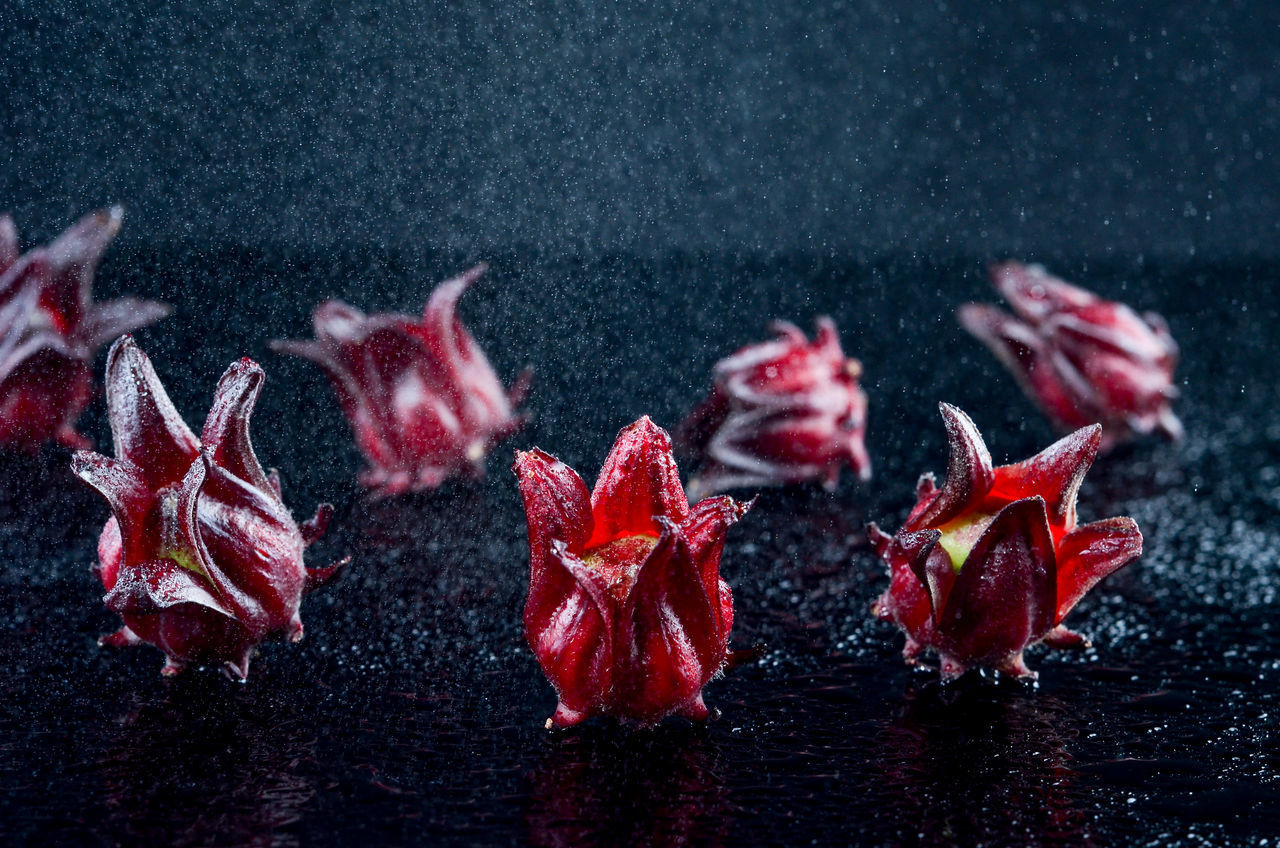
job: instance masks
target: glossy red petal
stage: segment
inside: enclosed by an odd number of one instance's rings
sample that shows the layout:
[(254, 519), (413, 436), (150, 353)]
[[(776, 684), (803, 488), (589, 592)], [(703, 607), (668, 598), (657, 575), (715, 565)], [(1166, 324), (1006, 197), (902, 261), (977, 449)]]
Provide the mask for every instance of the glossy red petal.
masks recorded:
[(624, 603), (619, 616), (617, 646), (629, 646), (629, 653), (616, 656), (623, 672), (613, 679), (631, 716), (646, 721), (657, 721), (695, 700), (704, 684), (722, 667), (726, 659), (726, 637), (720, 628), (719, 593), (709, 597), (688, 545), (675, 524), (663, 518), (661, 537), (639, 570), (634, 587)]
[(271, 485), (254, 452), (249, 431), (249, 421), (265, 377), (262, 367), (245, 357), (229, 367), (220, 380), (201, 434), (201, 443), (213, 451), (212, 462), (241, 479), (250, 487), (264, 494), (273, 493)]
[(937, 622), (944, 641), (943, 653), (966, 665), (1003, 663), (1040, 638), (1055, 624), (1057, 572), (1053, 541), (1049, 529), (1043, 500), (1037, 497), (1014, 502), (998, 513), (967, 556)]
[(121, 568), (117, 581), (104, 598), (105, 605), (114, 612), (133, 615), (146, 615), (163, 611), (175, 606), (188, 604), (204, 608), (227, 618), (234, 618), (235, 614), (210, 589), (209, 584), (198, 575), (176, 565), (168, 558), (128, 564)]
[(754, 505), (755, 499), (741, 503), (726, 495), (703, 500), (692, 506), (685, 522), (680, 527), (680, 533), (688, 546), (694, 561), (698, 566), (705, 591), (709, 594), (719, 577), (719, 564), (728, 528), (737, 523)]
[(591, 532), (592, 522), (589, 494), (585, 484), (573, 469), (540, 449), (517, 453), (513, 468), (523, 500), (527, 519), (530, 559), (530, 587), (524, 613), (526, 633), (541, 631), (574, 587), (572, 576), (552, 553), (552, 543), (558, 540), (565, 544), (567, 550), (581, 553)]
[(117, 458), (129, 461), (141, 469), (153, 490), (181, 480), (197, 454), (198, 443), (174, 407), (147, 357), (129, 336), (124, 336), (113, 345), (108, 355), (106, 375), (106, 393)]
[(1061, 439), (1028, 460), (995, 469), (995, 481), (988, 495), (991, 499), (1005, 503), (1038, 495), (1045, 501), (1051, 526), (1073, 528), (1076, 522), (1076, 501), (1079, 489), (1098, 452), (1102, 439), (1102, 428), (1097, 424), (1080, 429)]
[(147, 546), (155, 544), (156, 531), (149, 519), (153, 500), (153, 494), (141, 469), (126, 460), (115, 460), (89, 451), (77, 451), (72, 458), (72, 472), (101, 494), (111, 508), (115, 522), (114, 533), (120, 540), (119, 545), (130, 552), (134, 558), (140, 558)]
[(255, 487), (216, 464), (212, 450), (204, 448), (200, 457), (205, 475), (197, 503), (198, 537), (209, 558), (229, 584), (224, 587), (236, 595), (245, 610), (274, 612), (283, 619), (286, 610), (296, 606), (306, 582), (306, 573), (303, 564), (303, 537), (287, 509), (267, 490)]
[(569, 590), (559, 600), (545, 624), (535, 629), (526, 628), (526, 638), (545, 674), (556, 690), (560, 703), (552, 720), (562, 727), (606, 710), (612, 694), (616, 656), (615, 635), (617, 617), (613, 601), (601, 577), (570, 552), (564, 543), (556, 541), (551, 548), (552, 569), (557, 563), (569, 577)]
[(994, 481), (994, 473), (990, 454), (979, 432), (969, 416), (956, 407), (942, 402), (939, 406), (947, 432), (950, 453), (947, 477), (942, 487), (928, 506), (904, 526), (903, 530), (913, 530), (943, 524), (986, 496)]
[(587, 547), (594, 547), (625, 535), (646, 534), (657, 536), (662, 531), (657, 517), (666, 518), (678, 525), (687, 519), (689, 508), (674, 459), (669, 435), (646, 416), (620, 432), (597, 480), (591, 499), (594, 528)]
[(1079, 527), (1062, 539), (1058, 551), (1057, 605), (1055, 623), (1060, 622), (1089, 590), (1101, 580), (1133, 561), (1143, 552), (1143, 538), (1134, 520), (1127, 517), (1117, 517), (1090, 523)]

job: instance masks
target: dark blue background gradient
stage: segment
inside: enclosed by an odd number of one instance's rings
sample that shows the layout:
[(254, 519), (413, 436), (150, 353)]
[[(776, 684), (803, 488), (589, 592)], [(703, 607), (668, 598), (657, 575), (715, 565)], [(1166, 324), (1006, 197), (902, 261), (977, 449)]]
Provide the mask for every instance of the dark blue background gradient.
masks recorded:
[(125, 242), (189, 240), (324, 246), (343, 241), (481, 252), (512, 247), (563, 254), (689, 250), (1003, 256), (1276, 255), (1280, 208), (1280, 62), (1280, 6), (1266, 2), (801, 3), (337, 2), (208, 0), (199, 4), (16, 0), (0, 8), (0, 200), (33, 235), (49, 236), (84, 210), (113, 201), (129, 207)]

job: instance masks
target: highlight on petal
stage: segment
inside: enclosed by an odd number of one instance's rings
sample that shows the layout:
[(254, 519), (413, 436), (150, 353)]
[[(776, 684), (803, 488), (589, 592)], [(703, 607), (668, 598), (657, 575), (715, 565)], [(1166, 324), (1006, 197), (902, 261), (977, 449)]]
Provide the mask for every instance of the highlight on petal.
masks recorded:
[(213, 450), (213, 463), (243, 480), (251, 487), (263, 493), (273, 493), (272, 487), (253, 450), (249, 432), (249, 420), (266, 375), (257, 363), (247, 358), (243, 358), (229, 367), (220, 380), (214, 396), (213, 403), (202, 430), (201, 440), (205, 446)]
[(978, 430), (967, 414), (950, 404), (940, 402), (939, 407), (946, 427), (950, 452), (947, 476), (942, 487), (924, 512), (910, 522), (911, 530), (944, 523), (967, 507), (986, 496), (994, 481), (995, 477), (990, 454)]
[(197, 455), (197, 441), (173, 405), (147, 357), (129, 335), (115, 341), (108, 355), (105, 381), (109, 416), (111, 422), (116, 456), (139, 467), (153, 488), (179, 481)]
[(1143, 538), (1133, 518), (1120, 517), (1102, 520), (1081, 526), (1065, 536), (1060, 543), (1061, 559), (1058, 578), (1056, 621), (1061, 621), (1087, 592), (1103, 579), (1131, 562), (1142, 554)]
[(1056, 442), (1030, 459), (999, 468), (989, 495), (1009, 502), (1031, 496), (1039, 496), (1045, 500), (1050, 520), (1055, 524), (1074, 526), (1077, 495), (1084, 478), (1096, 457), (1102, 441), (1102, 429), (1100, 425), (1094, 425), (1076, 431)]

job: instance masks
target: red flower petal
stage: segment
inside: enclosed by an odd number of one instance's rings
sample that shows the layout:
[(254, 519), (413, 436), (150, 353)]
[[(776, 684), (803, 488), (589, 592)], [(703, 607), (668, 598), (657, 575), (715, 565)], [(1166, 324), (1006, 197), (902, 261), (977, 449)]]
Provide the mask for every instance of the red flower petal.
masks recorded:
[(1049, 529), (1043, 500), (1037, 497), (1011, 503), (996, 516), (966, 558), (938, 621), (939, 630), (946, 632), (947, 652), (963, 658), (966, 665), (976, 660), (997, 663), (1022, 651), (1025, 646), (1037, 640), (1055, 624), (1057, 575), (1053, 541)]
[[(147, 519), (153, 499), (153, 494), (141, 469), (126, 460), (117, 460), (87, 451), (77, 451), (72, 458), (72, 471), (106, 499), (113, 515), (114, 533), (119, 536), (121, 549), (132, 553), (145, 551), (155, 532)], [(104, 581), (110, 589), (115, 577), (104, 576)]]
[(675, 525), (663, 517), (661, 537), (639, 569), (636, 580), (619, 616), (617, 646), (627, 646), (630, 653), (619, 656), (624, 671), (613, 679), (633, 716), (655, 721), (695, 700), (703, 685), (725, 664), (725, 634), (720, 631), (719, 595), (708, 596), (688, 545)]
[(948, 471), (944, 484), (928, 507), (904, 526), (903, 530), (912, 530), (945, 523), (985, 496), (994, 482), (994, 473), (990, 454), (977, 428), (967, 414), (950, 404), (941, 403), (939, 407), (946, 427), (950, 451)]
[(129, 336), (124, 336), (113, 345), (108, 355), (106, 375), (106, 390), (109, 416), (112, 422), (117, 458), (129, 461), (141, 469), (150, 488), (154, 490), (181, 480), (197, 454), (198, 442), (174, 407), (149, 360)]
[(1102, 520), (1081, 526), (1065, 536), (1060, 543), (1058, 554), (1057, 602), (1055, 623), (1060, 622), (1089, 590), (1101, 580), (1134, 560), (1142, 553), (1143, 543), (1141, 534), (1134, 520), (1125, 516)]
[(560, 702), (552, 720), (559, 726), (567, 726), (602, 711), (612, 687), (616, 653), (616, 628), (615, 603), (609, 594), (609, 588), (600, 574), (587, 566), (560, 541), (551, 545), (551, 557), (572, 579), (571, 589), (563, 596), (547, 626), (535, 632), (526, 631), (530, 645), (544, 672), (556, 690)]
[(677, 524), (685, 523), (689, 508), (672, 452), (670, 438), (666, 432), (645, 416), (620, 432), (596, 482), (591, 498), (594, 526), (587, 548), (595, 547), (624, 535), (645, 534), (659, 536), (662, 530), (656, 517), (663, 516)]
[(1051, 525), (1072, 527), (1076, 521), (1076, 501), (1079, 489), (1098, 452), (1102, 439), (1102, 428), (1097, 424), (1078, 430), (1056, 442), (1030, 459), (996, 469), (989, 497), (1005, 503), (1033, 496), (1039, 496), (1045, 500)]
[(592, 521), (589, 495), (585, 484), (573, 469), (537, 448), (527, 452), (517, 452), (513, 470), (516, 474), (527, 516), (530, 556), (530, 587), (524, 614), (526, 634), (540, 633), (548, 626), (551, 618), (573, 589), (572, 577), (552, 551), (552, 544), (558, 539), (570, 551), (582, 551), (591, 531)]
[(201, 434), (202, 444), (213, 451), (213, 463), (238, 477), (255, 490), (264, 493), (273, 492), (272, 487), (253, 450), (249, 432), (249, 420), (266, 375), (258, 364), (247, 358), (243, 358), (229, 367), (220, 380)]

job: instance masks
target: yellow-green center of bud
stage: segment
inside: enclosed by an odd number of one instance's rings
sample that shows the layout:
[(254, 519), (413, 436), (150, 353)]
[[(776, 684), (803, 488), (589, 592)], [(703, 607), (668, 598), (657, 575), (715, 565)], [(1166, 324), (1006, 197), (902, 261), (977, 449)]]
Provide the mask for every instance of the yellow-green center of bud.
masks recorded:
[(619, 601), (630, 593), (638, 569), (658, 542), (658, 537), (643, 534), (622, 537), (588, 550), (581, 559), (586, 566), (599, 572), (607, 581), (610, 593)]
[(959, 573), (973, 547), (994, 518), (994, 514), (977, 513), (963, 515), (939, 527), (942, 533), (939, 543), (949, 556), (955, 573)]

